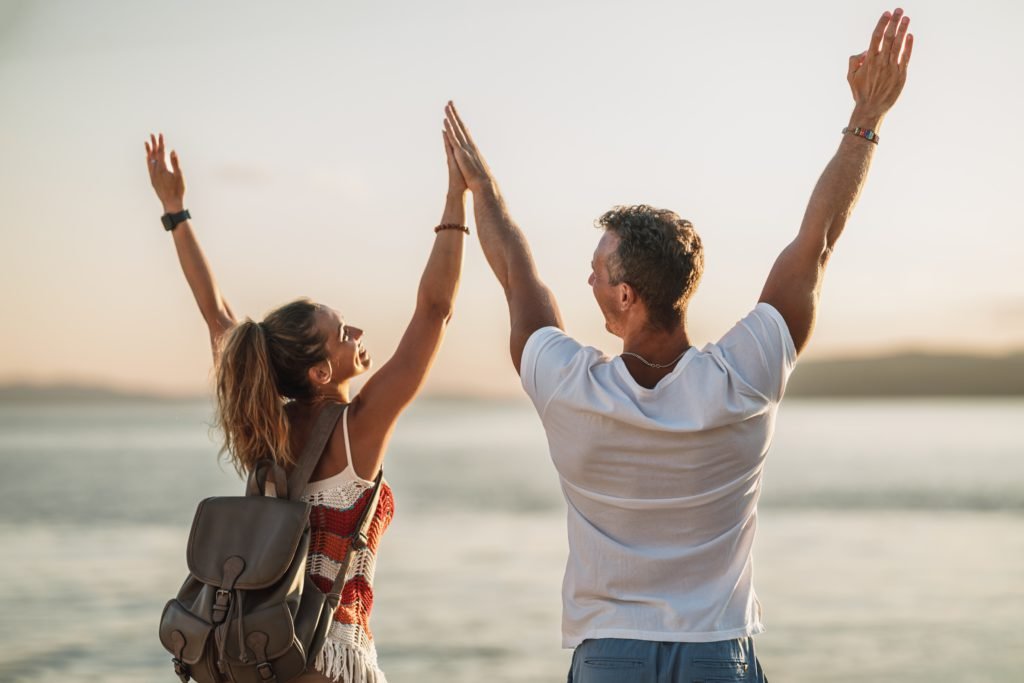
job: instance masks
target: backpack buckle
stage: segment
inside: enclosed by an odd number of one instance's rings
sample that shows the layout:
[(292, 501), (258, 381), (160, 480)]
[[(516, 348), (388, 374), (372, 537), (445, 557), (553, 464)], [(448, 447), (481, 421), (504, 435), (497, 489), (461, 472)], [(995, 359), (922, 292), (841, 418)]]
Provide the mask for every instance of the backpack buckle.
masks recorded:
[(219, 624), (223, 622), (227, 614), (230, 602), (231, 594), (230, 590), (217, 589), (215, 593), (215, 600), (211, 611), (211, 615), (214, 623)]
[(256, 669), (262, 681), (267, 682), (276, 681), (276, 676), (273, 671), (272, 666), (267, 662), (263, 662), (257, 665)]
[(172, 661), (175, 673), (183, 683), (187, 683), (190, 679), (190, 668), (179, 659), (175, 657)]

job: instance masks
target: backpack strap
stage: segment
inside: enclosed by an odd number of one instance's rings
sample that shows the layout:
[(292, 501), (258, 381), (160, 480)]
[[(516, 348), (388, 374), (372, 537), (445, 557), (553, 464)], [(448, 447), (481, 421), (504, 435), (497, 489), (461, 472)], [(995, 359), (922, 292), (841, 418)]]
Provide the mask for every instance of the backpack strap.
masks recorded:
[(381, 467), (376, 478), (370, 500), (362, 513), (355, 533), (350, 544), (344, 560), (327, 596), (327, 603), (332, 604), (331, 615), (337, 607), (353, 555), (368, 546), (368, 533), (379, 502), (383, 477), (383, 471)]
[(369, 529), (378, 506), (383, 478), (382, 468), (376, 477), (371, 498), (361, 515), (357, 528), (337, 575), (325, 597), (318, 622), (317, 629), (308, 651), (307, 666), (313, 667), (323, 648), (326, 634), (331, 624), (341, 599), (341, 595), (352, 559), (356, 552), (367, 546)]
[(246, 496), (264, 496), (268, 477), (273, 476), (273, 482), (277, 497), (287, 497), (288, 490), (286, 472), (271, 458), (267, 457), (257, 461), (247, 477)]
[(317, 419), (294, 469), (288, 478), (287, 485), (290, 500), (295, 501), (299, 500), (323, 452), (341, 414), (347, 410), (348, 404), (332, 402), (323, 408)]

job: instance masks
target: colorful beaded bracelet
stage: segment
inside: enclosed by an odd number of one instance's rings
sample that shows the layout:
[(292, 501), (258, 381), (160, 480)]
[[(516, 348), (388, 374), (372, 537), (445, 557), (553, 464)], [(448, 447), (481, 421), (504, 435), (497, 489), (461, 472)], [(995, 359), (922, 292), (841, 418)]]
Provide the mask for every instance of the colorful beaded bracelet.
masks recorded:
[(857, 127), (845, 127), (842, 132), (844, 134), (852, 134), (863, 138), (877, 145), (879, 141), (877, 134), (873, 130)]
[(441, 224), (434, 228), (435, 233), (439, 233), (443, 230), (459, 230), (463, 231), (467, 235), (471, 233), (468, 226), (460, 224)]

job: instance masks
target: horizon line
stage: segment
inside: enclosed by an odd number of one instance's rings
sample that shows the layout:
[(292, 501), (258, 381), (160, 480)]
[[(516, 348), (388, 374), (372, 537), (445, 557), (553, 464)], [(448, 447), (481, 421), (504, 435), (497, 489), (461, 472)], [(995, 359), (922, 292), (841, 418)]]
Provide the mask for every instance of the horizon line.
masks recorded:
[[(164, 401), (187, 401), (212, 398), (210, 387), (202, 390), (167, 387), (142, 387), (106, 378), (82, 378), (62, 379), (0, 376), (0, 399), (12, 400), (36, 398), (66, 398), (104, 397), (121, 400), (134, 399)], [(1000, 353), (975, 353), (951, 350), (896, 350), (881, 354), (809, 359), (797, 365), (797, 373), (802, 368), (827, 368), (861, 363), (866, 365), (885, 364), (900, 360), (1003, 362), (1012, 363), (1024, 358), (1024, 347)], [(1007, 393), (1006, 386), (995, 392), (949, 388), (939, 393), (895, 387), (878, 387), (877, 391), (857, 392), (843, 391), (841, 381), (834, 391), (819, 386), (808, 395), (845, 397), (864, 395), (881, 397), (936, 395), (965, 396), (976, 395), (1022, 395), (1014, 391)], [(489, 400), (500, 401), (524, 397), (523, 393), (510, 387), (491, 390), (442, 388), (425, 390), (421, 397), (433, 400)], [(808, 393), (797, 388), (796, 395)]]

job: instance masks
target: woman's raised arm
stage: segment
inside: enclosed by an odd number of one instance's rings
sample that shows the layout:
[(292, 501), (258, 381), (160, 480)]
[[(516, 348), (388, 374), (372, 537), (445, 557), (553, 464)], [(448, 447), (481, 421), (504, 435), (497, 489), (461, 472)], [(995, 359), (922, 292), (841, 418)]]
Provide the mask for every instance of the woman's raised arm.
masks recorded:
[(190, 218), (179, 216), (184, 210), (185, 183), (176, 152), (172, 150), (169, 155), (170, 167), (162, 133), (157, 136), (150, 134), (150, 140), (145, 143), (147, 166), (153, 187), (164, 208), (165, 216), (165, 225), (172, 233), (180, 264), (208, 328), (215, 361), (216, 361), (221, 336), (236, 323), (235, 317), (219, 288), (195, 236)]
[(441, 344), (447, 324), (451, 318), (462, 266), (465, 237), (468, 231), (465, 225), (466, 184), (455, 160), (451, 142), (444, 133), (449, 179), (446, 203), (431, 252), (419, 284), (416, 307), (412, 318), (394, 354), (367, 382), (353, 402), (352, 421), (353, 448), (359, 472), (374, 472), (379, 466), (391, 432), (401, 412), (413, 399), (423, 385)]

